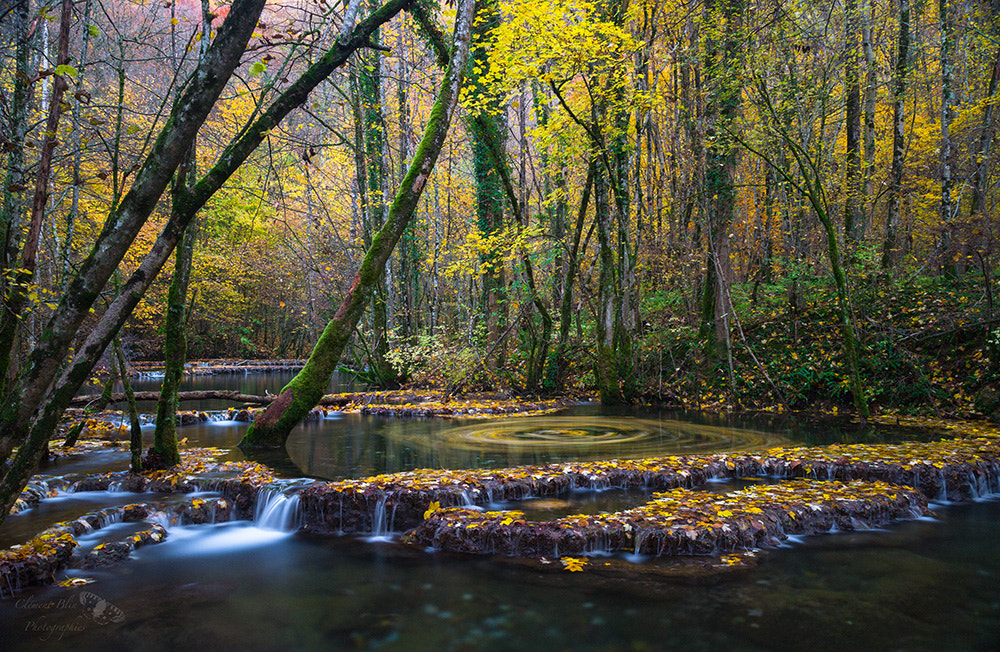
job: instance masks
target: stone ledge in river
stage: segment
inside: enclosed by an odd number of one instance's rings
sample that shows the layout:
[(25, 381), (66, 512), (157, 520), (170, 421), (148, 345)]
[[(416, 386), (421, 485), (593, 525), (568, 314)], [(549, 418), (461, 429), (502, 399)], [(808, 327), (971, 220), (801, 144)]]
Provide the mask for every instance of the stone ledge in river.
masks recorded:
[(133, 551), (145, 546), (163, 542), (167, 537), (167, 531), (163, 526), (157, 523), (152, 523), (148, 529), (138, 532), (118, 541), (109, 542), (100, 544), (94, 548), (85, 556), (80, 564), (82, 568), (90, 569), (111, 566), (125, 561)]
[[(29, 586), (53, 583), (56, 572), (75, 566), (90, 568), (104, 567), (124, 561), (135, 549), (164, 541), (168, 533), (161, 523), (180, 524), (196, 524), (226, 522), (238, 517), (239, 513), (232, 500), (223, 497), (209, 500), (200, 499), (173, 505), (139, 503), (107, 508), (84, 515), (74, 520), (55, 524), (28, 542), (0, 551), (0, 597), (11, 595)], [(149, 527), (119, 540), (98, 545), (86, 555), (79, 555), (77, 537), (90, 533), (117, 522), (132, 523), (150, 519)]]
[(502, 500), (521, 500), (532, 497), (561, 495), (575, 489), (603, 489), (612, 487), (662, 489), (700, 486), (710, 478), (723, 476), (723, 463), (710, 456), (671, 456), (660, 458), (567, 463), (493, 470), (421, 470), (315, 485), (299, 493), (307, 530), (315, 532), (370, 532), (378, 527), (372, 523), (377, 512), (387, 514), (396, 530), (412, 527), (423, 521), (423, 515), (433, 501), (445, 506), (483, 505)]
[(783, 478), (805, 478), (846, 481), (858, 480), (879, 481), (918, 488), (931, 500), (965, 501), (1000, 492), (1000, 436), (982, 436), (926, 442), (907, 442), (896, 444), (835, 444), (817, 447), (777, 448), (758, 455), (725, 455), (726, 477), (743, 477), (756, 466), (757, 472), (748, 475), (768, 475)]
[(918, 491), (885, 483), (848, 483), (796, 480), (775, 485), (760, 485), (724, 495), (680, 489), (655, 496), (651, 502), (633, 509), (609, 514), (570, 516), (548, 522), (528, 522), (521, 511), (487, 512), (465, 508), (439, 509), (433, 504), (425, 520), (403, 538), (409, 543), (460, 553), (501, 554), (524, 557), (557, 557), (568, 554), (627, 551), (631, 553), (656, 556), (711, 555), (776, 546), (792, 535), (820, 534), (834, 530), (868, 529), (903, 519), (929, 515), (926, 498)]

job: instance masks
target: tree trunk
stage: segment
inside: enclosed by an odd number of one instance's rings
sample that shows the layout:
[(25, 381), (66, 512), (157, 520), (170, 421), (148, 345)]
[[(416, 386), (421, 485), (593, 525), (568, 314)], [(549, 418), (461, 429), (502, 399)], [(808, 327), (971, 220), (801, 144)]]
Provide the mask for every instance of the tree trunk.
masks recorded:
[[(361, 114), (354, 118), (362, 124), (365, 170), (359, 170), (363, 182), (359, 180), (359, 190), (367, 196), (363, 205), (367, 208), (362, 214), (362, 236), (366, 248), (370, 247), (372, 237), (385, 223), (385, 192), (387, 177), (385, 160), (386, 148), (386, 126), (382, 110), (382, 54), (371, 48), (358, 53), (358, 102)], [(382, 384), (391, 384), (395, 379), (395, 374), (386, 358), (388, 351), (388, 286), (386, 276), (382, 274), (375, 288), (369, 313), (370, 325), (370, 365), (375, 377)], [(379, 45), (379, 30), (375, 30), (369, 40), (374, 45)]]
[[(970, 207), (970, 217), (985, 212), (985, 202), (994, 134), (993, 120), (996, 105), (994, 101), (988, 101), (983, 110), (982, 126), (978, 146), (978, 150), (975, 155), (972, 189), (972, 199)], [(1000, 75), (1000, 48), (998, 48), (991, 70), (987, 93), (987, 99), (996, 97)]]
[[(68, 288), (34, 348), (18, 383), (7, 392), (0, 418), (0, 462), (6, 460), (16, 442), (31, 438), (31, 445), (24, 446), (0, 483), (0, 501), (15, 499), (20, 485), (34, 469), (54, 424), (65, 405), (52, 385), (84, 320), (158, 200), (191, 141), (208, 114), (236, 66), (257, 23), (264, 0), (235, 0), (232, 10), (213, 41), (204, 64), (197, 67), (171, 115), (136, 175), (128, 192), (108, 218), (89, 255)], [(110, 342), (110, 336), (96, 352), (77, 349), (73, 362), (86, 367), (77, 381), (82, 384), (94, 363)], [(47, 414), (43, 419), (34, 414), (41, 406)], [(146, 271), (142, 270), (137, 282), (144, 282)], [(116, 323), (111, 335), (119, 329)]]
[[(84, 150), (81, 145), (82, 117), (80, 110), (74, 110), (72, 114), (72, 123), (71, 148), (73, 152), (73, 183), (71, 191), (71, 206), (66, 218), (66, 231), (61, 254), (61, 285), (64, 290), (71, 277), (72, 267), (72, 255), (80, 203), (80, 193), (83, 182), (81, 174), (82, 162)], [(83, 31), (80, 56), (74, 96), (76, 97), (78, 109), (87, 96), (84, 90), (84, 80), (87, 62), (91, 30), (87, 27)], [(89, 26), (91, 21), (91, 0), (86, 0), (82, 24)]]
[(36, 177), (29, 227), (21, 254), (20, 263), (8, 288), (0, 321), (0, 379), (7, 377), (17, 333), (24, 311), (29, 302), (29, 287), (32, 282), (36, 268), (46, 204), (49, 197), (49, 184), (55, 148), (58, 144), (57, 133), (62, 110), (63, 97), (68, 85), (68, 76), (70, 29), (72, 18), (72, 0), (62, 0), (55, 79), (49, 103), (44, 135)]
[(853, 250), (862, 239), (864, 230), (863, 181), (861, 166), (861, 136), (862, 114), (858, 46), (858, 38), (860, 30), (857, 0), (845, 0), (845, 52), (844, 75), (845, 100), (846, 140), (844, 188), (844, 228), (849, 246), (849, 256), (853, 256)]
[[(504, 229), (504, 190), (499, 167), (507, 164), (505, 157), (507, 124), (504, 107), (499, 100), (494, 100), (484, 110), (476, 112), (471, 116), (477, 128), (473, 129), (473, 159), (476, 194), (477, 229), (484, 240)], [(485, 330), (490, 344), (498, 342), (506, 328), (507, 306), (505, 270), (502, 256), (488, 250), (481, 254), (480, 263), (484, 268), (480, 314), (485, 315)], [(481, 71), (469, 79), (470, 84), (481, 90), (483, 82), (490, 72), (489, 51), (491, 32), (500, 25), (500, 8), (498, 0), (484, 0), (479, 9), (479, 19), (473, 27), (473, 39), (471, 55), (473, 69)], [(495, 349), (496, 360), (492, 361), (497, 367), (503, 367), (504, 347), (499, 345)], [(497, 151), (502, 154), (498, 165), (495, 160)]]
[(940, 151), (941, 163), (940, 173), (941, 197), (939, 218), (941, 227), (939, 262), (940, 274), (954, 278), (957, 274), (953, 237), (954, 222), (953, 215), (954, 210), (952, 193), (953, 185), (954, 144), (951, 134), (951, 128), (954, 117), (955, 94), (954, 89), (954, 26), (952, 20), (949, 0), (939, 0), (940, 27), (941, 35), (940, 57), (942, 93)]
[(589, 166), (573, 233), (573, 239), (569, 254), (566, 261), (561, 296), (559, 337), (557, 343), (554, 369), (547, 375), (554, 378), (553, 386), (561, 389), (565, 381), (568, 369), (567, 351), (573, 312), (573, 289), (576, 274), (579, 268), (579, 256), (581, 240), (595, 175), (595, 162), (592, 161)]
[(863, 208), (866, 228), (872, 212), (867, 206), (873, 194), (872, 184), (875, 173), (876, 139), (876, 106), (878, 91), (878, 63), (875, 57), (872, 30), (872, 21), (875, 9), (872, 0), (862, 0), (861, 13), (861, 25), (862, 47), (865, 64), (865, 84), (863, 96), (864, 126), (864, 167), (861, 204)]
[(135, 397), (121, 344), (120, 338), (116, 337), (113, 344), (112, 364), (117, 362), (127, 404), (127, 411), (130, 422), (130, 468), (132, 472), (139, 473), (143, 470), (142, 457), (142, 430), (138, 414)]
[[(187, 297), (195, 238), (195, 227), (190, 223), (185, 231), (181, 245), (176, 249), (174, 274), (168, 293), (165, 326), (164, 354), (165, 368), (157, 410), (152, 450), (166, 468), (180, 463), (176, 434), (178, 405), (177, 394), (183, 375), (187, 352)], [(187, 172), (182, 168), (178, 173), (176, 185), (183, 187)], [(194, 165), (194, 147), (187, 165)]]
[(268, 409), (259, 414), (241, 442), (241, 447), (271, 447), (283, 445), (291, 431), (320, 399), (347, 343), (366, 307), (371, 293), (384, 271), (385, 265), (395, 245), (405, 231), (446, 137), (458, 98), (468, 57), (472, 18), (475, 10), (475, 0), (460, 0), (456, 17), (452, 56), (421, 141), (405, 178), (397, 192), (385, 224), (376, 235), (339, 309), (322, 334), (304, 368), (282, 391)]
[(594, 162), (594, 192), (595, 214), (599, 247), (599, 271), (596, 331), (595, 375), (601, 403), (605, 405), (617, 405), (625, 402), (618, 377), (614, 344), (616, 313), (615, 299), (618, 289), (614, 251), (611, 241), (613, 233), (613, 220), (609, 203), (609, 191), (606, 167), (600, 163)]
[[(19, 0), (8, 23), (14, 31), (17, 44), (14, 65), (15, 70), (7, 137), (11, 144), (5, 167), (6, 171), (3, 189), (3, 212), (0, 224), (3, 239), (0, 243), (3, 269), (13, 269), (19, 251), (27, 183), (25, 171), (25, 141), (28, 128), (29, 102), (32, 89), (28, 72), (30, 57), (29, 14), (29, 0)], [(8, 281), (4, 275), (0, 280), (0, 289), (5, 295), (8, 290)]]
[(735, 185), (739, 154), (736, 144), (727, 135), (740, 110), (741, 97), (738, 71), (729, 69), (741, 61), (742, 20), (744, 9), (744, 0), (726, 0), (717, 4), (705, 4), (705, 22), (717, 29), (720, 37), (707, 43), (704, 58), (705, 83), (708, 88), (705, 115), (706, 139), (704, 171), (706, 225), (708, 229), (708, 251), (702, 307), (700, 334), (705, 343), (708, 360), (727, 364), (731, 381), (732, 372), (731, 353), (729, 345), (729, 326), (728, 287), (732, 279), (729, 243), (729, 234), (735, 208)]
[(901, 226), (900, 209), (900, 202), (906, 150), (905, 129), (905, 99), (909, 69), (910, 25), (911, 0), (899, 0), (899, 28), (893, 86), (893, 153), (889, 177), (889, 181), (885, 238), (883, 245), (881, 266), (883, 270), (889, 270), (898, 262), (899, 250), (899, 231)]
[[(84, 417), (105, 410), (114, 397), (114, 387), (118, 380), (118, 374), (117, 367), (112, 359), (109, 376), (100, 395), (96, 397), (85, 397), (90, 399), (79, 404), (84, 406)], [(71, 447), (75, 445), (86, 424), (86, 418), (83, 418), (68, 431), (64, 440), (64, 447)], [(124, 400), (124, 394), (121, 394), (119, 400)]]

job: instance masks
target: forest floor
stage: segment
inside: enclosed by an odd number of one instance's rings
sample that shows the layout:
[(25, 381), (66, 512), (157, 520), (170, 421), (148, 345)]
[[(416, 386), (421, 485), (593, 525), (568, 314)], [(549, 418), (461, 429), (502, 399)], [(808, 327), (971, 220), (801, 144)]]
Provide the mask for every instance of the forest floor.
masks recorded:
[[(803, 284), (794, 302), (787, 286), (734, 285), (731, 361), (707, 363), (697, 326), (679, 319), (670, 297), (664, 297), (648, 315), (648, 332), (640, 347), (640, 385), (644, 400), (684, 408), (719, 412), (747, 410), (812, 412), (837, 415), (852, 410), (835, 298), (831, 284), (814, 280), (811, 285)], [(1000, 421), (1000, 312), (994, 304), (993, 292), (980, 276), (968, 275), (956, 280), (922, 276), (900, 280), (890, 285), (878, 279), (862, 279), (853, 290), (854, 321), (860, 346), (861, 374), (872, 413), (914, 415), (962, 419), (989, 416)]]

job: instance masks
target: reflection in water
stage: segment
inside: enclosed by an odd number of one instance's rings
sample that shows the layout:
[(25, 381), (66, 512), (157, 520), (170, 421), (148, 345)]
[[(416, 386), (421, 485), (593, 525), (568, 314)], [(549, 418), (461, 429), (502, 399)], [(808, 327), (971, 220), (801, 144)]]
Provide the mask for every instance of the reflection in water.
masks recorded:
[[(636, 453), (628, 457), (650, 454), (715, 452), (723, 450), (744, 450), (765, 447), (781, 439), (774, 435), (741, 429), (703, 425), (673, 420), (659, 420), (634, 418), (576, 416), (555, 416), (479, 422), (446, 428), (435, 433), (436, 443), (468, 450), (544, 450), (556, 452), (592, 447), (596, 450), (605, 447), (624, 445)], [(412, 437), (404, 428), (399, 440), (420, 445), (420, 439)]]
[(389, 419), (354, 415), (343, 415), (335, 420), (328, 419), (301, 426), (292, 433), (287, 445), (287, 451), (295, 465), (308, 475), (329, 479), (340, 479), (411, 470), (417, 468), (500, 468), (519, 465), (618, 458), (636, 458), (678, 454), (695, 454), (741, 450), (756, 450), (787, 443), (788, 439), (776, 434), (726, 427), (690, 423), (667, 419), (635, 418), (575, 415), (482, 421)]

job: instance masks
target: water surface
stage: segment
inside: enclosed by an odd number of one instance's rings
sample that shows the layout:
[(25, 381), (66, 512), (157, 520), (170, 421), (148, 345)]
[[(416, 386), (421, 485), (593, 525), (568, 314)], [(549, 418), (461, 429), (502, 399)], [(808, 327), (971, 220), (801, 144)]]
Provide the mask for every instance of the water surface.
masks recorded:
[[(733, 573), (681, 580), (659, 572), (669, 561), (643, 560), (610, 570), (610, 557), (591, 557), (586, 572), (568, 573), (557, 564), (456, 556), (357, 537), (314, 538), (242, 522), (172, 529), (167, 543), (140, 549), (128, 563), (108, 570), (70, 572), (95, 581), (80, 587), (46, 587), (0, 601), (0, 638), (4, 650), (170, 650), (197, 646), (211, 649), (562, 650), (1000, 650), (1000, 501), (936, 507), (937, 519), (905, 522), (880, 531), (812, 537), (760, 555), (757, 567)], [(551, 418), (494, 422), (390, 419), (345, 415), (302, 426), (293, 433), (287, 451), (262, 458), (286, 476), (354, 477), (419, 468), (493, 468), (527, 463), (764, 448), (789, 442), (888, 441), (915, 435), (934, 439), (938, 433), (878, 429), (862, 431), (848, 424), (804, 423), (786, 418), (754, 419), (638, 411), (603, 414), (596, 406), (583, 406)], [(0, 538), (42, 529), (53, 521), (122, 501), (151, 500), (157, 497), (97, 492), (59, 499), (7, 520)], [(647, 498), (643, 493), (612, 491), (565, 496), (566, 505), (527, 502), (522, 507), (539, 519), (566, 509), (595, 512), (624, 508)], [(189, 443), (230, 447), (239, 440), (246, 425), (216, 422), (181, 429)], [(107, 453), (97, 461), (74, 461), (48, 470), (54, 474), (128, 462), (126, 453)], [(732, 490), (736, 485), (711, 485), (708, 490)]]

